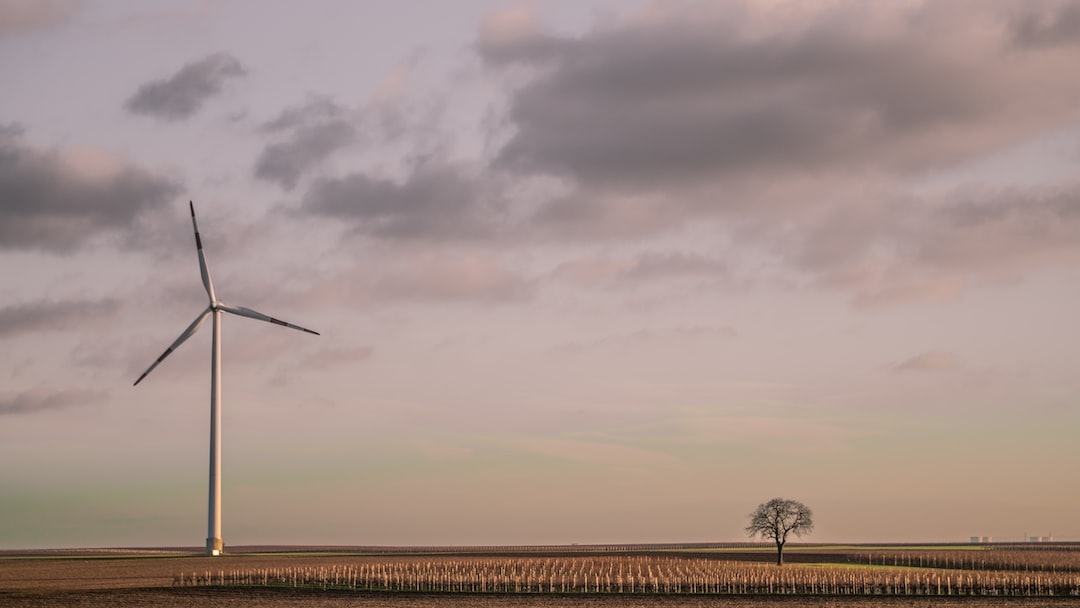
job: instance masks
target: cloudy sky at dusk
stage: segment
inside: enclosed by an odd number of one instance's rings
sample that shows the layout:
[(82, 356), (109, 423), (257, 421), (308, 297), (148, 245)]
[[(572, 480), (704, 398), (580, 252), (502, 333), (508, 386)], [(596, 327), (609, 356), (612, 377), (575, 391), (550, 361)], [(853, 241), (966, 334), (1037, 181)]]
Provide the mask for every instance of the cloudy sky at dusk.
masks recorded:
[(0, 0), (0, 536), (0, 548), (205, 544), (210, 335), (207, 325), (135, 388), (132, 383), (205, 307), (188, 208), (193, 200), (218, 297), (322, 332), (318, 337), (232, 316), (223, 319), (224, 541), (228, 544), (457, 544), (739, 541), (750, 509), (776, 495), (799, 499), (815, 509), (819, 541), (1010, 540), (1027, 533), (1080, 542), (1077, 431), (1080, 421), (1080, 78), (1080, 3), (1053, 1), (524, 1), (109, 2)]

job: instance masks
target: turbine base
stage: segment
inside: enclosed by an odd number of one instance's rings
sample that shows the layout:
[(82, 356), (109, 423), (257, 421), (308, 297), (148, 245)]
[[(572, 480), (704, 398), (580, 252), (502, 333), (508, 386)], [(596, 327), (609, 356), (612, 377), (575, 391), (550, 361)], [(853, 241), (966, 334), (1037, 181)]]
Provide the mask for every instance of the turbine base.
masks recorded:
[(208, 538), (206, 541), (206, 554), (209, 556), (218, 556), (223, 554), (223, 542), (221, 538)]

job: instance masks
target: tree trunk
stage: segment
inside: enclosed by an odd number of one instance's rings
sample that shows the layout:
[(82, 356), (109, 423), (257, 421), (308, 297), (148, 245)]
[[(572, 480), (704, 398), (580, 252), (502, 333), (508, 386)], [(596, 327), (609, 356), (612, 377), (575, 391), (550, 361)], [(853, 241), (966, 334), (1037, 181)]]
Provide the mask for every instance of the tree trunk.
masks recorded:
[(783, 559), (782, 555), (783, 549), (784, 544), (780, 542), (777, 542), (777, 566), (783, 566)]

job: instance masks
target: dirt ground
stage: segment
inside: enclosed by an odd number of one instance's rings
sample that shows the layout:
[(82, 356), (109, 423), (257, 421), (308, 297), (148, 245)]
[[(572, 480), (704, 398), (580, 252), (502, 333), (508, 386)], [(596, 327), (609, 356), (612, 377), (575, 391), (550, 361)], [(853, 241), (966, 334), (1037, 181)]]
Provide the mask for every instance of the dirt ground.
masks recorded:
[(0, 608), (97, 608), (208, 606), (276, 608), (280, 607), (307, 608), (348, 606), (389, 607), (423, 606), (412, 598), (383, 594), (379, 597), (362, 597), (358, 594), (322, 594), (302, 591), (189, 588), (174, 588), (173, 583), (178, 574), (190, 575), (197, 572), (290, 566), (301, 567), (339, 564), (354, 557), (338, 555), (255, 555), (235, 554), (210, 558), (200, 554), (103, 554), (63, 555), (57, 554), (17, 555), (0, 553)]
[[(14, 592), (42, 592), (161, 588), (172, 588), (176, 575), (235, 569), (249, 570), (258, 568), (324, 566), (345, 563), (356, 559), (398, 561), (411, 558), (398, 555), (394, 556), (361, 557), (347, 554), (326, 554), (306, 555), (302, 553), (284, 554), (233, 553), (211, 558), (199, 553), (170, 552), (166, 553), (111, 551), (77, 553), (47, 552), (25, 554), (0, 552), (0, 599)], [(716, 557), (745, 560), (772, 560), (769, 553), (731, 553)], [(489, 557), (502, 554), (485, 554)]]
[(24, 555), (0, 552), (0, 608), (40, 608), (58, 606), (85, 608), (106, 606), (122, 608), (148, 606), (171, 607), (204, 605), (271, 608), (283, 607), (306, 608), (357, 606), (372, 608), (499, 608), (519, 606), (526, 608), (565, 608), (583, 606), (622, 608), (648, 608), (667, 606), (690, 608), (721, 606), (725, 608), (753, 607), (816, 608), (887, 606), (956, 606), (962, 608), (1005, 605), (1011, 608), (1060, 607), (1075, 605), (1075, 598), (1018, 598), (1014, 601), (930, 598), (799, 598), (703, 597), (559, 596), (543, 595), (521, 596), (346, 592), (323, 592), (312, 590), (183, 588), (173, 587), (177, 575), (234, 569), (247, 570), (260, 568), (329, 566), (360, 560), (428, 559), (423, 557), (298, 554), (277, 555), (255, 554), (233, 554), (211, 558), (199, 554), (124, 552), (70, 554), (46, 553)]
[(265, 555), (233, 554), (210, 558), (200, 554), (110, 554), (7, 556), (0, 553), (0, 598), (15, 592), (42, 592), (160, 588), (171, 588), (177, 575), (221, 570), (267, 568), (287, 566), (301, 567), (339, 564), (350, 559), (373, 559), (339, 555)]

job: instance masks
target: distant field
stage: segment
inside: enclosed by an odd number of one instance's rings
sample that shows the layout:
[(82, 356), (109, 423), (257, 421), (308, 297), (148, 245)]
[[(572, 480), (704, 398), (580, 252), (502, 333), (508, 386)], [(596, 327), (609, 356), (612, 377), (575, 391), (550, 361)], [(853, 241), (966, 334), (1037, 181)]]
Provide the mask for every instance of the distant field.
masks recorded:
[(212, 602), (238, 606), (578, 606), (587, 598), (588, 605), (643, 606), (1006, 606), (1023, 607), (1075, 605), (1080, 601), (1080, 544), (1057, 543), (1044, 545), (797, 545), (785, 551), (787, 565), (780, 569), (770, 564), (775, 550), (765, 545), (740, 544), (468, 547), (233, 547), (227, 555), (209, 559), (191, 548), (0, 552), (0, 606), (194, 605)]

